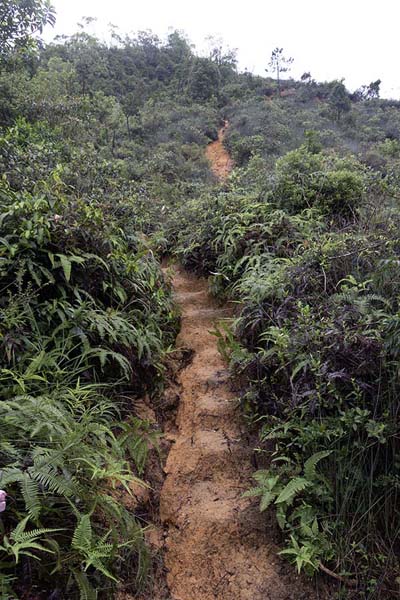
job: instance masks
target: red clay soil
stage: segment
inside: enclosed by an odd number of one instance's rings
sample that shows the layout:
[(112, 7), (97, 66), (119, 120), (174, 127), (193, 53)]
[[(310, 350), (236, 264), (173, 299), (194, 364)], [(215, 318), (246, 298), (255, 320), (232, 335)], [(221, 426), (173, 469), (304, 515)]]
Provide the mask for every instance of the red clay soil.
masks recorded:
[(165, 469), (167, 476), (161, 492), (160, 515), (167, 532), (165, 563), (171, 600), (290, 600), (313, 599), (317, 597), (309, 585), (293, 574), (293, 569), (276, 556), (277, 547), (272, 542), (265, 515), (259, 513), (255, 499), (243, 499), (242, 494), (251, 484), (251, 474), (254, 470), (251, 460), (252, 453), (234, 396), (230, 389), (226, 367), (217, 349), (216, 337), (210, 333), (217, 321), (230, 314), (227, 309), (217, 307), (208, 295), (206, 281), (196, 278), (175, 266), (173, 280), (176, 297), (182, 311), (182, 325), (177, 347), (190, 347), (194, 352), (192, 362), (179, 374), (180, 402), (177, 416), (175, 440), (168, 457)]
[(226, 179), (232, 170), (233, 166), (233, 162), (229, 154), (223, 144), (224, 137), (229, 123), (225, 120), (224, 126), (218, 131), (218, 140), (215, 141), (209, 144), (206, 149), (206, 157), (210, 163), (212, 172), (213, 172), (217, 179), (222, 180)]

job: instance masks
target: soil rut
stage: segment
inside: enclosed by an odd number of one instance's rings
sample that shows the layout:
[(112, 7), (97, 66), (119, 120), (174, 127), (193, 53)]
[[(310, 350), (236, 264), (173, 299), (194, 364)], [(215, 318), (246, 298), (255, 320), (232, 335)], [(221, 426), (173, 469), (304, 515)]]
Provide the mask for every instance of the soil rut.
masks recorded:
[(161, 493), (160, 516), (167, 528), (165, 564), (168, 572), (167, 581), (173, 600), (275, 600), (313, 598), (313, 592), (297, 585), (285, 575), (286, 569), (275, 555), (276, 549), (265, 533), (265, 515), (260, 515), (255, 501), (241, 498), (248, 486), (254, 468), (251, 463), (251, 449), (246, 440), (237, 405), (228, 384), (228, 372), (217, 349), (216, 338), (210, 332), (218, 320), (227, 315), (227, 309), (218, 308), (208, 296), (206, 281), (195, 278), (181, 269), (175, 267), (173, 282), (177, 300), (182, 310), (182, 326), (177, 345), (191, 348), (194, 352), (192, 362), (181, 372), (179, 382), (181, 390), (175, 441), (169, 454), (165, 469), (167, 476)]
[(229, 154), (223, 144), (225, 133), (229, 123), (225, 120), (224, 126), (218, 131), (218, 139), (207, 146), (206, 151), (206, 157), (209, 161), (211, 165), (211, 169), (216, 177), (221, 180), (226, 179), (230, 173), (233, 167), (233, 162)]

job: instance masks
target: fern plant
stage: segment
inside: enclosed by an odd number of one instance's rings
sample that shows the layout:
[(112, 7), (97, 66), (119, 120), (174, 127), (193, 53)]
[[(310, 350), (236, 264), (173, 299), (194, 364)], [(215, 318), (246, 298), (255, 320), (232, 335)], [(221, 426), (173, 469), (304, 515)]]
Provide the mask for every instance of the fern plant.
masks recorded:
[(320, 560), (326, 557), (327, 544), (324, 538), (325, 534), (317, 512), (312, 507), (314, 497), (330, 497), (331, 489), (327, 479), (317, 472), (317, 465), (331, 454), (331, 451), (320, 451), (312, 455), (304, 462), (302, 473), (296, 473), (296, 466), (287, 457), (278, 456), (270, 469), (258, 471), (252, 475), (258, 485), (245, 492), (244, 497), (261, 497), (259, 506), (261, 513), (274, 504), (278, 523), (291, 545), (280, 553), (292, 557), (299, 571), (304, 568), (308, 573), (312, 573), (318, 569)]
[(21, 556), (28, 556), (40, 561), (37, 551), (53, 554), (55, 551), (43, 545), (45, 543), (50, 541), (47, 538), (49, 533), (53, 533), (62, 531), (62, 529), (43, 528), (27, 531), (25, 530), (30, 518), (29, 515), (22, 520), (18, 524), (8, 536), (4, 534), (0, 550), (10, 557), (15, 564), (18, 564)]
[(130, 493), (129, 484), (133, 481), (146, 485), (141, 479), (149, 450), (157, 445), (158, 433), (151, 424), (135, 418), (124, 418), (130, 408), (126, 400), (146, 391), (152, 393), (161, 386), (163, 353), (174, 337), (177, 322), (169, 288), (163, 281), (158, 263), (147, 246), (132, 232), (128, 233), (113, 219), (104, 218), (103, 206), (93, 199), (86, 203), (72, 197), (66, 202), (64, 187), (54, 178), (43, 185), (45, 191), (40, 197), (28, 191), (13, 191), (4, 179), (0, 184), (0, 218), (2, 225), (0, 280), (2, 291), (2, 316), (0, 326), (0, 454), (1, 458), (0, 487), (6, 489), (10, 501), (1, 521), (4, 535), (0, 552), (4, 570), (1, 581), (11, 597), (18, 594), (18, 580), (29, 570), (31, 578), (52, 593), (57, 585), (72, 597), (80, 590), (82, 598), (96, 597), (96, 588), (106, 584), (113, 590), (123, 571), (129, 572), (136, 590), (144, 580), (148, 559), (141, 522), (113, 497), (116, 487)]

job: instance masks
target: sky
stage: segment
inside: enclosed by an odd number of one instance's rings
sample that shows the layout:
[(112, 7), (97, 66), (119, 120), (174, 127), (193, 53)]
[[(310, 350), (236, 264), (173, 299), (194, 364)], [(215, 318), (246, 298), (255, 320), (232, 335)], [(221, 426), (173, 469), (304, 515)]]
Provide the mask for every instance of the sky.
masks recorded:
[(264, 75), (273, 49), (278, 46), (284, 48), (284, 55), (293, 57), (294, 61), (290, 75), (298, 79), (307, 70), (318, 82), (344, 78), (346, 86), (350, 91), (381, 78), (381, 96), (400, 99), (400, 71), (398, 63), (400, 39), (399, 32), (400, 0), (241, 0), (160, 0), (51, 0), (57, 11), (57, 23), (54, 29), (47, 28), (44, 37), (48, 42), (57, 34), (71, 34), (77, 31), (77, 24), (83, 16), (97, 17), (97, 22), (90, 27), (90, 32), (106, 39), (109, 23), (118, 26), (122, 35), (150, 29), (164, 39), (170, 28), (183, 30), (195, 45), (200, 54), (206, 52), (205, 38), (211, 35), (222, 39), (227, 47), (238, 49), (239, 70), (246, 69)]

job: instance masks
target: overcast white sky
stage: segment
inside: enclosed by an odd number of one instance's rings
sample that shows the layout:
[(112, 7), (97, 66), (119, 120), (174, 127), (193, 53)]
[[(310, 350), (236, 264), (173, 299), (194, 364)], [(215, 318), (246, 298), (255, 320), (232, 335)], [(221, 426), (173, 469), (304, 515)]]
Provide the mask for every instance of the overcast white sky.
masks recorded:
[(400, 0), (246, 0), (238, 2), (231, 0), (102, 0), (53, 0), (57, 13), (57, 23), (54, 30), (46, 30), (45, 39), (50, 40), (56, 34), (71, 34), (77, 30), (76, 23), (84, 16), (98, 17), (97, 25), (90, 31), (101, 36), (105, 33), (110, 22), (119, 27), (122, 33), (131, 33), (139, 30), (150, 29), (162, 37), (172, 28), (184, 30), (195, 44), (198, 52), (205, 48), (204, 39), (209, 35), (221, 36), (227, 46), (238, 49), (239, 66), (263, 75), (273, 48), (279, 46), (285, 48), (285, 54), (295, 59), (291, 74), (296, 77), (309, 70), (316, 80), (330, 80), (344, 77), (346, 86), (352, 90), (379, 78), (382, 80), (381, 96), (400, 98), (399, 35)]

